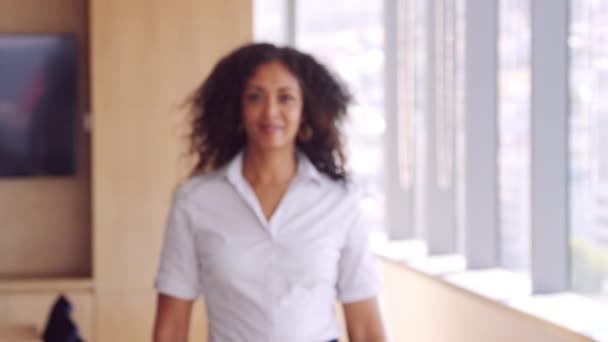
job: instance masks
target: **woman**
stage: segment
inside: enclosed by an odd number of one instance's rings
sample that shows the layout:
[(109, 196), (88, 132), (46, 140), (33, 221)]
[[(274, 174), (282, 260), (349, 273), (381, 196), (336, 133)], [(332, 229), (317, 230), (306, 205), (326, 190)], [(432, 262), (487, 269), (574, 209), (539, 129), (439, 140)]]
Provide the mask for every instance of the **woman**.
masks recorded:
[(198, 161), (192, 176), (175, 194), (167, 227), (156, 286), (159, 293), (154, 334), (155, 341), (187, 341), (192, 302), (202, 294), (206, 301), (210, 342), (246, 341), (333, 342), (341, 335), (333, 309), (336, 299), (342, 302), (350, 341), (385, 341), (377, 302), (378, 280), (367, 242), (368, 227), (363, 222), (347, 180), (344, 155), (337, 126), (345, 116), (350, 96), (325, 68), (308, 55), (289, 48), (278, 48), (269, 44), (250, 44), (236, 50), (220, 61), (192, 99), (193, 116), (191, 138), (191, 148)]

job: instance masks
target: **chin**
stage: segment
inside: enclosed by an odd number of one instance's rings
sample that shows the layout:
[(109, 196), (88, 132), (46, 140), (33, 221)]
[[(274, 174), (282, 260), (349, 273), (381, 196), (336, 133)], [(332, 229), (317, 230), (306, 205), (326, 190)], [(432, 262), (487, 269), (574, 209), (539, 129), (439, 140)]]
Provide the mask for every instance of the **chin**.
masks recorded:
[(295, 141), (286, 141), (283, 139), (261, 139), (263, 140), (258, 140), (254, 142), (254, 145), (261, 149), (266, 150), (275, 150), (295, 147)]

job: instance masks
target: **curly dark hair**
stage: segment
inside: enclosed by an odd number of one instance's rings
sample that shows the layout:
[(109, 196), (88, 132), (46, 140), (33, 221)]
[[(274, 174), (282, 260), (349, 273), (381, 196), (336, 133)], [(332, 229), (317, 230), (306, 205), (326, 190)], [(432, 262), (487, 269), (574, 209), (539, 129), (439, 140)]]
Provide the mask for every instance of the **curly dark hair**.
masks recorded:
[(261, 64), (278, 61), (283, 64), (298, 80), (302, 91), (303, 101), (302, 124), (310, 127), (313, 133), (311, 138), (305, 142), (298, 138), (296, 145), (307, 156), (318, 170), (335, 180), (347, 180), (347, 173), (345, 167), (346, 162), (341, 135), (338, 127), (346, 116), (348, 106), (352, 98), (346, 87), (342, 84), (321, 64), (310, 55), (289, 47), (279, 47), (266, 43), (254, 43), (242, 46), (221, 59), (215, 66), (208, 77), (196, 91), (188, 102), (192, 116), (191, 129), (189, 137), (190, 151), (197, 159), (192, 174), (206, 173), (220, 168), (227, 164), (246, 144), (246, 136), (242, 129), (242, 95), (247, 82)]

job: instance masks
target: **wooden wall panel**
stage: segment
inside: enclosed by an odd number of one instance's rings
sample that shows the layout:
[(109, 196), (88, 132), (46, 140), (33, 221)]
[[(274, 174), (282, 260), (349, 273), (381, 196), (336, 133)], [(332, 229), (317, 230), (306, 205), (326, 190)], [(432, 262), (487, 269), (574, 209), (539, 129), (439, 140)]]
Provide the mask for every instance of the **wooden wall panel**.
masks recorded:
[[(156, 298), (153, 283), (157, 268), (164, 226), (172, 191), (187, 172), (188, 161), (182, 155), (186, 151), (186, 115), (181, 105), (186, 98), (201, 82), (218, 59), (235, 47), (251, 39), (251, 2), (247, 0), (185, 0), (175, 1), (153, 0), (91, 0), (89, 5), (91, 38), (91, 74), (93, 125), (93, 184), (94, 278), (96, 293), (96, 341), (141, 341), (150, 340)], [(194, 340), (203, 341), (206, 333), (203, 305), (198, 304), (192, 323)]]
[[(0, 178), (0, 279), (32, 277), (91, 276), (90, 184), (89, 169), (90, 147), (88, 135), (82, 130), (78, 135), (79, 153), (79, 171), (75, 177), (46, 178)], [(80, 57), (79, 76), (80, 114), (86, 113), (88, 106), (88, 37), (86, 0), (1, 0), (0, 5), (0, 33), (70, 33), (77, 37)]]
[(90, 6), (92, 50), (93, 161), (94, 235), (94, 270), (97, 287), (118, 289), (150, 287), (156, 271), (163, 229), (172, 190), (185, 171), (180, 155), (186, 150), (183, 138), (185, 113), (179, 106), (202, 80), (219, 57), (251, 38), (251, 10), (249, 1), (199, 0), (164, 1), (132, 0), (92, 0)]

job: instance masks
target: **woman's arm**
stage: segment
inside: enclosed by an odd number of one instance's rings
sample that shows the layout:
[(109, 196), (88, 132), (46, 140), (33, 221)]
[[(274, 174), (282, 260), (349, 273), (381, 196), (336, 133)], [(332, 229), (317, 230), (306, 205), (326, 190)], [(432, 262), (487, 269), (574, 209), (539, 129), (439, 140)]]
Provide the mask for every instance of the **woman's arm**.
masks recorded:
[(190, 317), (192, 309), (193, 301), (184, 300), (162, 294), (158, 294), (157, 307), (153, 336), (153, 342), (188, 342)]
[(343, 304), (343, 308), (348, 335), (350, 342), (385, 342), (386, 338), (379, 309), (376, 298), (372, 298), (351, 303)]

